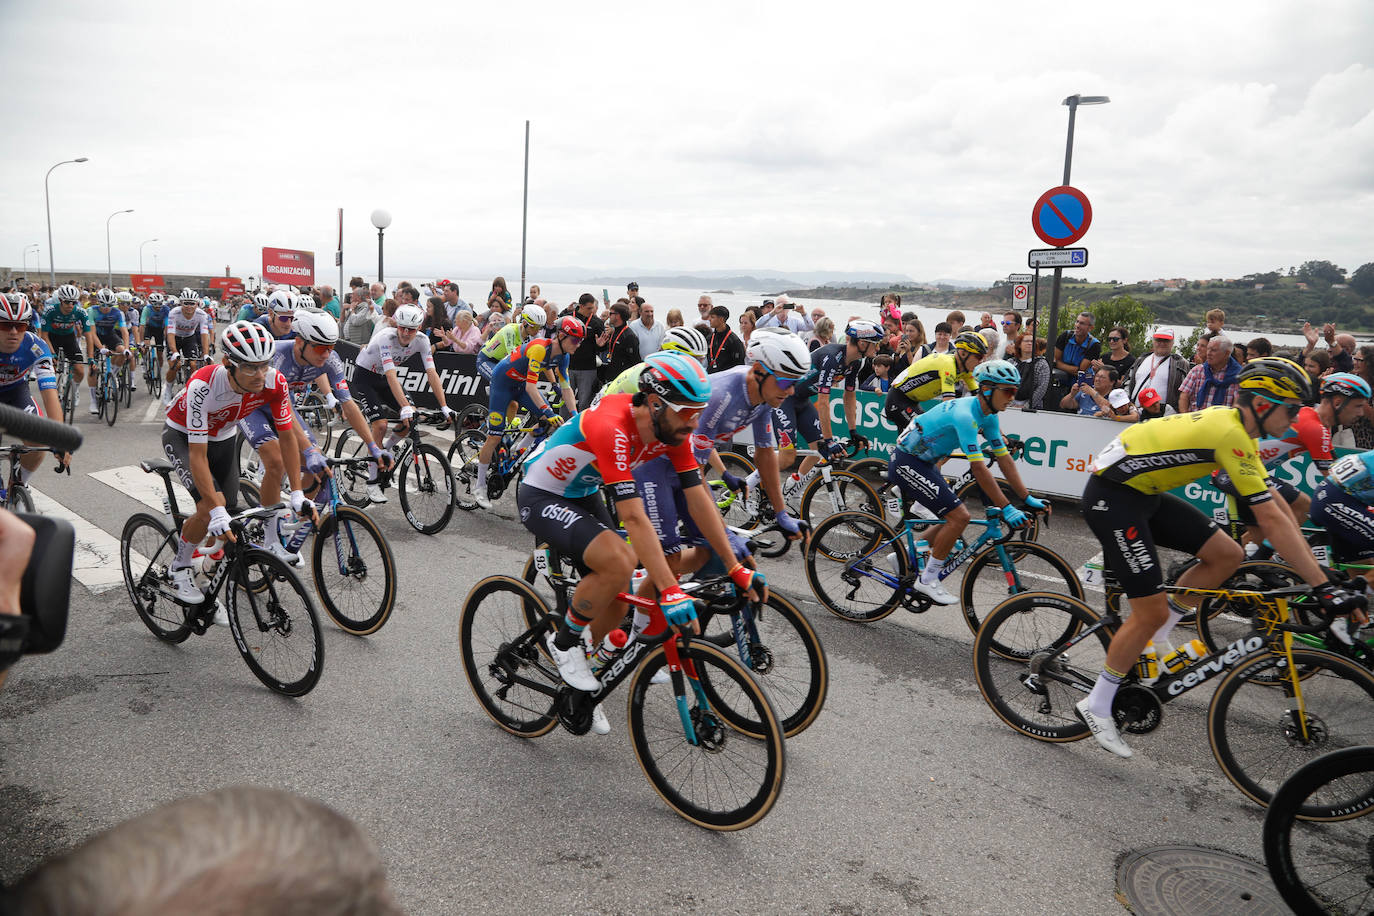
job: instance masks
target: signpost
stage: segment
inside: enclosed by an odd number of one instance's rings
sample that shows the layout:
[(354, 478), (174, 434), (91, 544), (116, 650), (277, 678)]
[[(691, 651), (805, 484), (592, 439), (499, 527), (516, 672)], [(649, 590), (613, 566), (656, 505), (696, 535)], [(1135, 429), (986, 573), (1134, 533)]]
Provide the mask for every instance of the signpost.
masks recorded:
[(304, 288), (308, 288), (314, 285), (314, 251), (309, 251), (263, 247), (261, 280), (266, 284), (281, 284)]
[(1025, 283), (1014, 283), (1012, 289), (1012, 307), (1016, 310), (1026, 310), (1029, 306), (1029, 284)]
[[(1084, 193), (1068, 184), (1068, 166), (1066, 161), (1064, 184), (1047, 190), (1037, 200), (1032, 210), (1032, 227), (1038, 237), (1046, 244), (1059, 248), (1072, 245), (1085, 235), (1092, 222), (1092, 207)], [(1038, 265), (1032, 260), (1027, 265), (1037, 269), (1042, 266), (1054, 268), (1054, 281), (1048, 326), (1044, 335), (1050, 343), (1050, 356), (1053, 360), (1053, 343), (1057, 337), (1058, 305), (1060, 282), (1063, 267), (1087, 266), (1087, 251), (1081, 248), (1082, 262), (1072, 260), (1061, 263), (1043, 263)], [(1072, 111), (1071, 107), (1070, 144), (1072, 136)]]
[(1052, 248), (1050, 249), (1036, 249), (1028, 251), (1028, 266), (1035, 269), (1046, 268), (1075, 268), (1088, 266), (1088, 250), (1084, 248)]
[(155, 274), (151, 275), (143, 274), (132, 274), (130, 287), (141, 296), (148, 296), (155, 286), (160, 289), (165, 287), (165, 280), (163, 276)]

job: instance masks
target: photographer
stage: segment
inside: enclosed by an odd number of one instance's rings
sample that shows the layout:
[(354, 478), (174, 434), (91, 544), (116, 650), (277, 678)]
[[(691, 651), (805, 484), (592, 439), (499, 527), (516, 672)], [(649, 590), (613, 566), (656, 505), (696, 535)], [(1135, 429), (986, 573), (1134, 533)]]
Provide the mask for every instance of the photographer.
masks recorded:
[(798, 311), (794, 302), (787, 295), (778, 295), (774, 301), (775, 309), (759, 320), (757, 328), (776, 326), (790, 330), (799, 335), (812, 329), (813, 325), (803, 311)]
[(350, 295), (350, 303), (347, 316), (342, 325), (341, 335), (344, 340), (362, 347), (369, 342), (375, 328), (376, 321), (372, 308), (372, 302), (365, 291), (358, 290)]
[(1074, 384), (1060, 402), (1061, 410), (1075, 411), (1078, 415), (1093, 417), (1104, 411), (1111, 412), (1109, 396), (1118, 379), (1116, 371), (1109, 368), (1102, 368), (1095, 373), (1091, 370), (1080, 372)]

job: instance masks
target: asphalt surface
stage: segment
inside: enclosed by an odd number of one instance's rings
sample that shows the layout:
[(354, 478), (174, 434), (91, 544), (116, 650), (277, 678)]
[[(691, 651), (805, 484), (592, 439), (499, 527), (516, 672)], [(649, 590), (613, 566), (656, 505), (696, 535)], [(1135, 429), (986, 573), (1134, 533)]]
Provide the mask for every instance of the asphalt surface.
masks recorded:
[[(141, 623), (121, 585), (98, 593), (74, 584), (67, 643), (55, 654), (21, 661), (0, 695), (0, 880), (10, 881), (83, 838), (170, 799), (228, 784), (257, 783), (316, 797), (355, 819), (380, 848), (399, 901), (411, 913), (1118, 913), (1114, 868), (1124, 853), (1163, 843), (1191, 843), (1258, 858), (1262, 813), (1223, 778), (1208, 750), (1204, 721), (1210, 685), (1171, 703), (1161, 729), (1132, 739), (1138, 756), (1121, 761), (1087, 741), (1055, 746), (1024, 738), (996, 720), (973, 684), (970, 633), (953, 607), (861, 626), (833, 618), (812, 599), (797, 552), (762, 563), (775, 586), (806, 611), (828, 651), (831, 679), (825, 710), (809, 730), (787, 742), (788, 770), (781, 800), (765, 820), (742, 833), (712, 834), (679, 818), (657, 797), (635, 760), (626, 735), (623, 692), (608, 703), (612, 735), (575, 737), (560, 729), (530, 742), (502, 732), (481, 711), (463, 677), (456, 627), (463, 596), (486, 574), (518, 574), (531, 545), (507, 496), (492, 514), (457, 514), (445, 533), (427, 538), (408, 527), (395, 503), (371, 510), (392, 543), (402, 573), (398, 610), (374, 637), (352, 638), (325, 620), (326, 662), (320, 686), (299, 701), (273, 695), (253, 678), (222, 627), (174, 647), (157, 641)], [(87, 439), (70, 479), (41, 470), (35, 481), (44, 492), (115, 538), (139, 501), (88, 475), (157, 455), (160, 427), (141, 392), (113, 430), (80, 417)], [(1078, 567), (1097, 547), (1071, 507), (1061, 506), (1042, 540)]]

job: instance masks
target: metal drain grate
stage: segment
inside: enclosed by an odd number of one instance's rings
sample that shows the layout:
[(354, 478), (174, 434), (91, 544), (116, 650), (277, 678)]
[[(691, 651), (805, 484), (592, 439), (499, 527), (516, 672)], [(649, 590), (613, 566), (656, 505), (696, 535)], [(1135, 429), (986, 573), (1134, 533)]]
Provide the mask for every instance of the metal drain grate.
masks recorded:
[(1256, 916), (1260, 914), (1284, 916), (1290, 912), (1274, 888), (1265, 868), (1239, 856), (1224, 852), (1192, 846), (1166, 845), (1129, 853), (1122, 859), (1117, 872), (1118, 897), (1141, 916)]

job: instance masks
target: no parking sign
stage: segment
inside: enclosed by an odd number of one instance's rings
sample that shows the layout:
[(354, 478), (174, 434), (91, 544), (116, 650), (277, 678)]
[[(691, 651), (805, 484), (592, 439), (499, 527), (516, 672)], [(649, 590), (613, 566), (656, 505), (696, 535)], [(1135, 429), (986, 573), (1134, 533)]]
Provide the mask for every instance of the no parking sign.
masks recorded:
[(1046, 244), (1057, 247), (1072, 245), (1084, 236), (1091, 224), (1092, 208), (1086, 196), (1078, 189), (1066, 185), (1053, 188), (1043, 193), (1036, 202), (1032, 214), (1032, 223), (1035, 233)]

